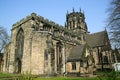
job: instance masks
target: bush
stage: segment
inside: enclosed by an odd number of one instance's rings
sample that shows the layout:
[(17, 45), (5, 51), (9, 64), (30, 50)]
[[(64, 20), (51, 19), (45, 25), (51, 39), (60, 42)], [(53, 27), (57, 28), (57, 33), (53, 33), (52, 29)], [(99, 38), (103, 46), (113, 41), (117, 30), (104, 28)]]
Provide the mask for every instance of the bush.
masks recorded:
[(120, 72), (118, 72), (112, 71), (112, 72), (102, 75), (104, 76), (99, 77), (98, 76), (99, 80), (120, 80), (120, 76), (119, 78)]

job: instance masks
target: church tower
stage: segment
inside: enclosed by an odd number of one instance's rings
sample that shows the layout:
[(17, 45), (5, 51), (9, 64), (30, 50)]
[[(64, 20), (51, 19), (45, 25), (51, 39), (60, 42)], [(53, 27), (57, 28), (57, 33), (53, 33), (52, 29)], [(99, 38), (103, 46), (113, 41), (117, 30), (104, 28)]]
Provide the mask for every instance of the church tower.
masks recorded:
[(81, 41), (85, 41), (86, 39), (85, 40), (86, 36), (87, 32), (88, 33), (87, 25), (85, 21), (84, 11), (83, 13), (81, 10), (81, 8), (79, 12), (75, 12), (74, 8), (73, 7), (73, 11), (70, 13), (69, 14), (67, 10), (66, 18), (66, 22), (65, 27), (69, 30), (74, 32), (79, 36)]
[(67, 21), (66, 28), (69, 30), (73, 30), (75, 32), (80, 32), (78, 31), (87, 32), (87, 26), (85, 20), (84, 12), (81, 12), (81, 8), (79, 12), (75, 12), (74, 8), (72, 13), (68, 13), (68, 12), (67, 10), (66, 21)]

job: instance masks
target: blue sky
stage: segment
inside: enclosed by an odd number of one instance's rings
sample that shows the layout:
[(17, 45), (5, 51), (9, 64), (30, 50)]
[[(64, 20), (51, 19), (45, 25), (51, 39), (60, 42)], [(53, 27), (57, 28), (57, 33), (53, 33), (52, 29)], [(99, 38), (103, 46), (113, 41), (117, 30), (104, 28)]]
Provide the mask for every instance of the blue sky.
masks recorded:
[(88, 26), (88, 30), (92, 33), (98, 32), (104, 30), (106, 25), (105, 23), (106, 19), (108, 16), (106, 12), (106, 10), (108, 7), (109, 1), (111, 0), (0, 0), (0, 25), (4, 26), (7, 30), (9, 34), (13, 24), (17, 22), (23, 18), (24, 18), (29, 15), (33, 12), (38, 13), (36, 14), (44, 17), (57, 23), (61, 25), (65, 25), (64, 24), (66, 20), (66, 17), (67, 9), (70, 13), (74, 7), (75, 11), (79, 11), (81, 7), (81, 9), (85, 12), (86, 21)]

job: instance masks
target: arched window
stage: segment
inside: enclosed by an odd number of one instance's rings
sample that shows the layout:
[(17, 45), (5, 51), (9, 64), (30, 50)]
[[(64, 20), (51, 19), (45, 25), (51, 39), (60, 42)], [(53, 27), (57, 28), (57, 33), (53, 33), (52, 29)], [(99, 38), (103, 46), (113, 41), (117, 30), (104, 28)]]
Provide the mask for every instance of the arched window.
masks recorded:
[(16, 71), (14, 72), (21, 73), (22, 61), (23, 54), (24, 44), (24, 34), (22, 29), (21, 28), (18, 32), (17, 36), (16, 37), (16, 44), (15, 57), (15, 61), (16, 65), (15, 68), (16, 66)]
[(16, 48), (17, 46), (16, 51), (17, 56), (15, 57), (22, 59), (23, 53), (24, 40), (24, 34), (22, 29), (20, 29), (17, 35), (16, 40)]

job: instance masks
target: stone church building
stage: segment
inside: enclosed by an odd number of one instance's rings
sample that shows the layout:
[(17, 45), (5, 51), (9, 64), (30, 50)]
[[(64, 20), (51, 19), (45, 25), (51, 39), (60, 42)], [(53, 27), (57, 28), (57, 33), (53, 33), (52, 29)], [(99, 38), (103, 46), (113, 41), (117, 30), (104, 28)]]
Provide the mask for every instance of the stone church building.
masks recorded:
[(99, 32), (91, 34), (88, 31), (87, 25), (85, 21), (85, 17), (84, 13), (80, 11), (76, 13), (73, 9), (73, 12), (69, 13), (66, 14), (66, 22), (64, 26), (59, 25), (54, 22), (44, 18), (44, 17), (40, 16), (35, 13), (33, 13), (15, 24), (13, 24), (11, 31), (11, 39), (10, 43), (6, 46), (4, 53), (3, 72), (12, 73), (24, 73), (28, 72), (35, 75), (40, 75), (67, 74), (84, 74), (88, 73), (92, 74), (94, 72), (98, 70), (106, 69), (112, 69), (113, 63), (117, 62), (116, 54), (112, 51), (107, 32), (106, 30)]

